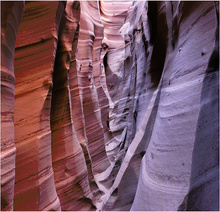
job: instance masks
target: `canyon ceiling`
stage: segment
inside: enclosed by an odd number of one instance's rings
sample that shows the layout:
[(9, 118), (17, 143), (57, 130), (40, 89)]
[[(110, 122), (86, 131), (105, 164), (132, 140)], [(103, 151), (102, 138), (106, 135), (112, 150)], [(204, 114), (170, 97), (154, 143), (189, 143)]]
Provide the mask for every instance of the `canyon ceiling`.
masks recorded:
[(46, 211), (50, 210), (63, 211), (136, 211), (219, 210), (219, 30), (219, 1), (213, 1), (111, 1), (96, 1), (1, 1), (1, 211)]

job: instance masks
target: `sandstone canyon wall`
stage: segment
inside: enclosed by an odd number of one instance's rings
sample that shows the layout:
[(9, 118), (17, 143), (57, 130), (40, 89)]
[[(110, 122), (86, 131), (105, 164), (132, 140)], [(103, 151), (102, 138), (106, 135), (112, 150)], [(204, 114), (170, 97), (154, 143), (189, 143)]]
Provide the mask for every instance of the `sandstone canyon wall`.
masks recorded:
[(219, 210), (219, 53), (219, 1), (198, 2), (178, 1), (103, 1), (49, 1), (1, 2), (1, 210), (34, 211), (62, 210), (66, 211), (117, 210), (151, 211), (203, 210)]

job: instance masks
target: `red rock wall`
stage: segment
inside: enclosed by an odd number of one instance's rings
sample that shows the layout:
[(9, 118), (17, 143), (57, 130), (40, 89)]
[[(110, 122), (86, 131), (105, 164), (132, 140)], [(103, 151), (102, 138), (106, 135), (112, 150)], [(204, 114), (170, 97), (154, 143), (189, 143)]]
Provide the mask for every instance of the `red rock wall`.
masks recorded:
[(64, 9), (65, 4), (57, 2), (26, 2), (23, 16), (19, 28), (16, 42), (15, 65), (15, 76), (16, 80), (15, 87), (15, 105), (14, 109), (15, 129), (16, 160), (15, 179), (14, 210), (60, 210), (60, 202), (56, 190), (54, 182), (54, 173), (52, 165), (50, 113), (51, 107), (52, 78), (54, 70), (55, 53), (57, 48), (58, 31), (61, 19)]
[(31, 2), (1, 2), (2, 17), (1, 60), (1, 210), (65, 210), (69, 211), (116, 210), (218, 210), (218, 199), (219, 195), (218, 184), (218, 89), (219, 51), (218, 22), (219, 6), (218, 2), (171, 2), (133, 1), (77, 1), (57, 2), (53, 1)]

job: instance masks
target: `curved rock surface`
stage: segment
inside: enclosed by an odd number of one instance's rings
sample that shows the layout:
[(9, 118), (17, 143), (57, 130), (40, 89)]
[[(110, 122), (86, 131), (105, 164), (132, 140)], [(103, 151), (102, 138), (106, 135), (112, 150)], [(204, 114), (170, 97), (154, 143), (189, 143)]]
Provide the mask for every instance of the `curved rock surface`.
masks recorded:
[(16, 150), (15, 146), (14, 125), (14, 111), (15, 89), (14, 61), (14, 54), (17, 31), (23, 14), (24, 4), (23, 2), (1, 2), (1, 67), (1, 208), (5, 210), (13, 210), (14, 189), (15, 179), (15, 164)]
[(79, 211), (105, 210), (112, 211), (136, 211), (219, 210), (219, 113), (219, 2), (199, 2), (177, 1), (172, 2), (136, 1), (70, 1), (62, 2), (54, 1), (1, 2), (1, 192), (1, 211), (46, 211), (50, 210)]
[(25, 2), (25, 7), (23, 16), (18, 31), (16, 43), (15, 64), (15, 75), (16, 81), (15, 88), (15, 106), (14, 106), (16, 158), (14, 197), (14, 210), (60, 210), (60, 203), (54, 182), (54, 174), (52, 165), (50, 116), (51, 104), (52, 75), (54, 71), (54, 62), (58, 36), (58, 31), (61, 19), (64, 9), (65, 4), (57, 2)]
[[(138, 185), (134, 201), (131, 210), (182, 210), (186, 209), (195, 210), (205, 210), (203, 209), (215, 210), (219, 207), (217, 199), (218, 193), (218, 188), (213, 189), (213, 181), (218, 185), (218, 161), (216, 153), (218, 152), (218, 130), (217, 126), (218, 120), (213, 118), (211, 114), (217, 114), (218, 98), (218, 83), (213, 79), (218, 78), (218, 66), (209, 71), (209, 61), (215, 45), (215, 34), (218, 24), (216, 21), (216, 10), (213, 2), (173, 2), (175, 3), (166, 2), (163, 6), (165, 6), (167, 18), (167, 34), (169, 38), (163, 70), (157, 93), (158, 102), (158, 106), (154, 124), (148, 147), (142, 161)], [(212, 121), (212, 126), (209, 132), (205, 132), (208, 134), (205, 143), (201, 144), (203, 138), (204, 140), (206, 135), (200, 136), (198, 133), (204, 124), (200, 120), (202, 115), (206, 117), (205, 122)], [(164, 11), (162, 5), (158, 2), (156, 6), (158, 12), (157, 21), (160, 22)], [(202, 189), (208, 190), (206, 195), (211, 199), (205, 203), (201, 202), (204, 199)], [(212, 146), (213, 150), (210, 160), (209, 155), (206, 145), (207, 141)], [(203, 110), (204, 98), (206, 99), (206, 112)], [(210, 83), (210, 78), (213, 78), (212, 85), (206, 83), (207, 79)], [(213, 93), (212, 97), (206, 96), (206, 92)], [(202, 160), (204, 159), (209, 161), (206, 165)], [(148, 10), (150, 10), (152, 5), (148, 3)], [(195, 189), (201, 190), (195, 195)], [(197, 179), (195, 179), (194, 172), (197, 172)], [(214, 110), (207, 109), (212, 105)], [(209, 113), (209, 118), (204, 114)], [(199, 175), (197, 169), (201, 171)], [(201, 203), (198, 206), (197, 201)], [(201, 167), (200, 163), (204, 163)], [(189, 196), (187, 197), (190, 188)]]

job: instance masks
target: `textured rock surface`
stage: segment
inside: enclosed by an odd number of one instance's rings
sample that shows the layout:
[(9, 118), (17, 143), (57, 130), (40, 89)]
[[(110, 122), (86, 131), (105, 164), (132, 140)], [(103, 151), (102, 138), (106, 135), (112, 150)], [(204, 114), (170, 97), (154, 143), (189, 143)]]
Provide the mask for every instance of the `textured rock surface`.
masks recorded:
[(65, 4), (57, 2), (26, 2), (23, 17), (19, 26), (16, 44), (15, 63), (15, 75), (16, 81), (15, 88), (15, 107), (14, 107), (16, 156), (14, 210), (60, 210), (60, 203), (57, 194), (54, 182), (54, 174), (52, 164), (50, 118), (51, 100), (52, 76), (54, 66), (54, 62), (58, 36), (58, 30)]
[(102, 1), (32, 2), (1, 2), (2, 17), (1, 30), (1, 197), (1, 210), (59, 210), (75, 211), (106, 210), (167, 210), (219, 210), (219, 147), (218, 143), (219, 131), (218, 109), (219, 105), (219, 2), (196, 2), (108, 1)]
[[(217, 25), (216, 18), (216, 11), (213, 2), (205, 2), (201, 3), (197, 2), (176, 2), (174, 3), (166, 2), (165, 7), (166, 8), (168, 32), (167, 33), (169, 40), (163, 72), (159, 86), (157, 95), (159, 99), (157, 112), (152, 133), (147, 150), (142, 162), (138, 186), (135, 198), (131, 210), (171, 210), (184, 209), (186, 202), (182, 203), (184, 198), (187, 194), (189, 189), (190, 177), (194, 184), (190, 187), (204, 186), (203, 183), (218, 178), (217, 172), (213, 176), (207, 177), (211, 174), (204, 175), (201, 183), (202, 176), (200, 172), (200, 179), (196, 179), (191, 177), (198, 167), (201, 167), (200, 162), (203, 158), (213, 165), (207, 164), (207, 166), (215, 166), (214, 169), (218, 170), (218, 160), (214, 155), (216, 150), (218, 153), (218, 129), (214, 127), (219, 121), (211, 118), (212, 114), (217, 114), (218, 84), (213, 82), (211, 87), (202, 88), (206, 80), (209, 59), (214, 49), (215, 33)], [(200, 150), (196, 150), (197, 148), (197, 132), (201, 125), (198, 120), (203, 112), (203, 93), (202, 89), (207, 89), (216, 94), (208, 97), (207, 103), (215, 101), (213, 106), (216, 107), (213, 111), (209, 110), (209, 119), (213, 124), (214, 129), (208, 131), (209, 139), (205, 141), (212, 143), (213, 153), (212, 160), (208, 159), (206, 155), (207, 147), (202, 145), (199, 140)], [(218, 208), (218, 201), (214, 200), (218, 195), (218, 188), (214, 189), (210, 189), (211, 184), (204, 185), (212, 191), (206, 195), (211, 195), (214, 204), (209, 204), (209, 209), (213, 208), (213, 210)], [(203, 198), (201, 190), (195, 199), (189, 196), (187, 207), (193, 209), (205, 210), (201, 203), (200, 208), (193, 206), (197, 198)], [(207, 75), (213, 75), (213, 78), (218, 78), (218, 67), (213, 72)], [(197, 168), (193, 168), (191, 173), (191, 164), (192, 160), (196, 163)], [(201, 152), (204, 147), (204, 155), (197, 156), (197, 151)], [(203, 167), (202, 172), (207, 168), (211, 171), (211, 167)], [(158, 3), (157, 5), (158, 11), (162, 12)], [(147, 8), (150, 10), (150, 3)], [(214, 196), (211, 192), (215, 192)], [(159, 17), (162, 14), (158, 13)]]
[(15, 147), (14, 124), (14, 110), (15, 88), (14, 63), (14, 52), (17, 32), (20, 21), (22, 17), (23, 12), (24, 4), (23, 2), (1, 2), (1, 55), (1, 208), (5, 210), (13, 210), (14, 189), (15, 177), (15, 163), (16, 151)]

